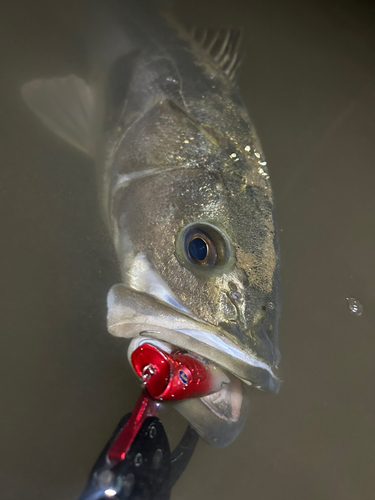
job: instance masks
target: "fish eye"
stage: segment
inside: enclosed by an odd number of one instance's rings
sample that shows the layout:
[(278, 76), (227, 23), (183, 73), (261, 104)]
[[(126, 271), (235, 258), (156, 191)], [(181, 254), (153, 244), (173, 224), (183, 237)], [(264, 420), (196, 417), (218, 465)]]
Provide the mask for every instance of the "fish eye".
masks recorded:
[(188, 251), (188, 255), (193, 263), (213, 265), (216, 259), (216, 252), (211, 241), (204, 235), (199, 233), (193, 235), (188, 243), (187, 247)]
[(208, 254), (208, 246), (206, 241), (198, 235), (197, 235), (190, 241), (189, 246), (189, 253), (192, 258), (200, 262), (204, 262)]
[(180, 255), (189, 266), (194, 266), (190, 269), (198, 270), (198, 266), (202, 269), (215, 266), (217, 268), (227, 263), (230, 255), (230, 245), (226, 236), (216, 226), (206, 223), (201, 223), (197, 224), (192, 224), (184, 228), (181, 232), (177, 241), (183, 244), (177, 247), (183, 251)]

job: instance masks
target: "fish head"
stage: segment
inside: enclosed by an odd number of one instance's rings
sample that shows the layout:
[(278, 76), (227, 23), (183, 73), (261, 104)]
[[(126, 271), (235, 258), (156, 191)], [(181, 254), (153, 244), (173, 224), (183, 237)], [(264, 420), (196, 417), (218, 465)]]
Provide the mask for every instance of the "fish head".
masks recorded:
[(108, 331), (114, 335), (133, 339), (130, 350), (140, 341), (147, 340), (171, 348), (183, 349), (216, 365), (231, 377), (230, 387), (217, 400), (186, 403), (180, 410), (205, 439), (212, 443), (210, 429), (215, 421), (215, 439), (222, 444), (233, 440), (242, 428), (247, 407), (238, 384), (239, 380), (269, 392), (279, 392), (280, 381), (275, 372), (279, 359), (277, 328), (280, 307), (279, 290), (279, 253), (273, 201), (269, 178), (258, 144), (247, 146), (248, 136), (246, 130), (236, 144), (220, 143), (214, 129), (200, 127), (173, 106), (161, 101), (129, 128), (110, 163), (114, 172), (108, 175), (106, 202), (109, 222), (122, 273), (122, 284), (114, 285), (108, 295)]
[[(279, 311), (279, 255), (272, 196), (268, 180), (244, 159), (243, 166), (236, 164), (234, 168), (221, 167), (229, 162), (221, 158), (211, 159), (210, 165), (191, 167), (166, 168), (135, 178), (116, 194), (113, 208), (117, 234), (116, 239), (125, 286), (155, 297), (169, 306), (168, 318), (163, 325), (177, 332), (176, 314), (183, 314), (195, 321), (195, 326), (178, 327), (178, 331), (201, 341), (201, 345), (193, 347), (185, 338), (183, 347), (217, 361), (219, 350), (224, 368), (248, 383), (276, 393), (280, 383), (273, 371), (279, 361), (277, 330)], [(117, 324), (123, 312), (119, 311), (111, 321)], [(148, 322), (156, 330), (159, 323)], [(212, 168), (212, 163), (220, 164), (221, 168)], [(204, 342), (208, 345), (209, 355), (203, 347)]]

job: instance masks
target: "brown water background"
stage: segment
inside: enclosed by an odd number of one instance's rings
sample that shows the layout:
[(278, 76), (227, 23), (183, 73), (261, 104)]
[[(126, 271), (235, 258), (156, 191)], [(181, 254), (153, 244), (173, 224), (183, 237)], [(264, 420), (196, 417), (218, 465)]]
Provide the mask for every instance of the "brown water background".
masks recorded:
[[(252, 391), (250, 416), (241, 437), (227, 449), (217, 450), (200, 441), (191, 463), (173, 491), (173, 500), (255, 499), (260, 500), (371, 500), (375, 498), (375, 361), (375, 15), (374, 2), (293, 0), (233, 0), (229, 2), (177, 1), (180, 13), (203, 26), (243, 26), (245, 58), (240, 79), (242, 93), (263, 144), (268, 163), (276, 201), (282, 248), (283, 308), (280, 327), (283, 385), (278, 397)], [(34, 78), (65, 75), (81, 69), (85, 57), (76, 34), (83, 20), (77, 1), (4, 1), (0, 18), (0, 229), (1, 324), (0, 371), (0, 500), (75, 500), (86, 482), (88, 472), (120, 417), (132, 408), (140, 391), (126, 362), (124, 343), (105, 332), (106, 292), (119, 278), (116, 261), (99, 212), (94, 175), (91, 162), (46, 131), (20, 100), (20, 85)], [(174, 442), (181, 435), (185, 421), (175, 413), (162, 415)], [(355, 316), (347, 307), (346, 297), (356, 297), (365, 307), (362, 316)]]

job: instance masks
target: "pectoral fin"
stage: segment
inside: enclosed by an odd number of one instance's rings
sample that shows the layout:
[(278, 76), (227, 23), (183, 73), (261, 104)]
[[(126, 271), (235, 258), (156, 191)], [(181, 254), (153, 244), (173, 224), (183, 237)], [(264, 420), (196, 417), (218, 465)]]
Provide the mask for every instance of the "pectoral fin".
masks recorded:
[(26, 84), (22, 88), (22, 95), (27, 104), (36, 115), (40, 118), (43, 123), (57, 135), (67, 142), (86, 154), (92, 157), (94, 152), (92, 133), (93, 111), (93, 99), (92, 92), (90, 88), (83, 79), (75, 75), (68, 75), (70, 76), (59, 78), (54, 78), (47, 80), (34, 80)]

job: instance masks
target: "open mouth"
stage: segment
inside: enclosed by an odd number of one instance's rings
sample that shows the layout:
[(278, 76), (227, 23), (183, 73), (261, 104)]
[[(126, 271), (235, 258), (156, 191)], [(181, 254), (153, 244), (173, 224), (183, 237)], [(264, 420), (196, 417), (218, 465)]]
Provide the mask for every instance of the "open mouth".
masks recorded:
[(241, 349), (242, 348), (226, 337), (225, 332), (195, 317), (190, 313), (173, 306), (152, 295), (141, 292), (121, 284), (116, 284), (110, 290), (108, 296), (108, 314), (107, 321), (108, 331), (113, 335), (126, 338), (144, 337), (162, 342), (168, 345), (172, 345), (189, 352), (194, 353), (212, 362), (241, 380), (247, 384), (269, 392), (278, 392), (280, 385), (280, 381), (269, 365), (252, 354)]
[(242, 429), (246, 418), (248, 403), (243, 391), (242, 382), (270, 392), (278, 392), (280, 381), (268, 365), (251, 354), (245, 352), (218, 329), (194, 316), (187, 311), (176, 307), (150, 294), (138, 291), (118, 283), (110, 289), (108, 296), (108, 315), (107, 319), (108, 331), (116, 336), (132, 339), (128, 352), (129, 360), (136, 349), (141, 345), (150, 344), (167, 353), (179, 349), (194, 357), (218, 368), (218, 372), (222, 378), (221, 388), (212, 394), (197, 398), (184, 400), (174, 403), (175, 407), (192, 425), (202, 437), (215, 446), (226, 446), (235, 439)]

